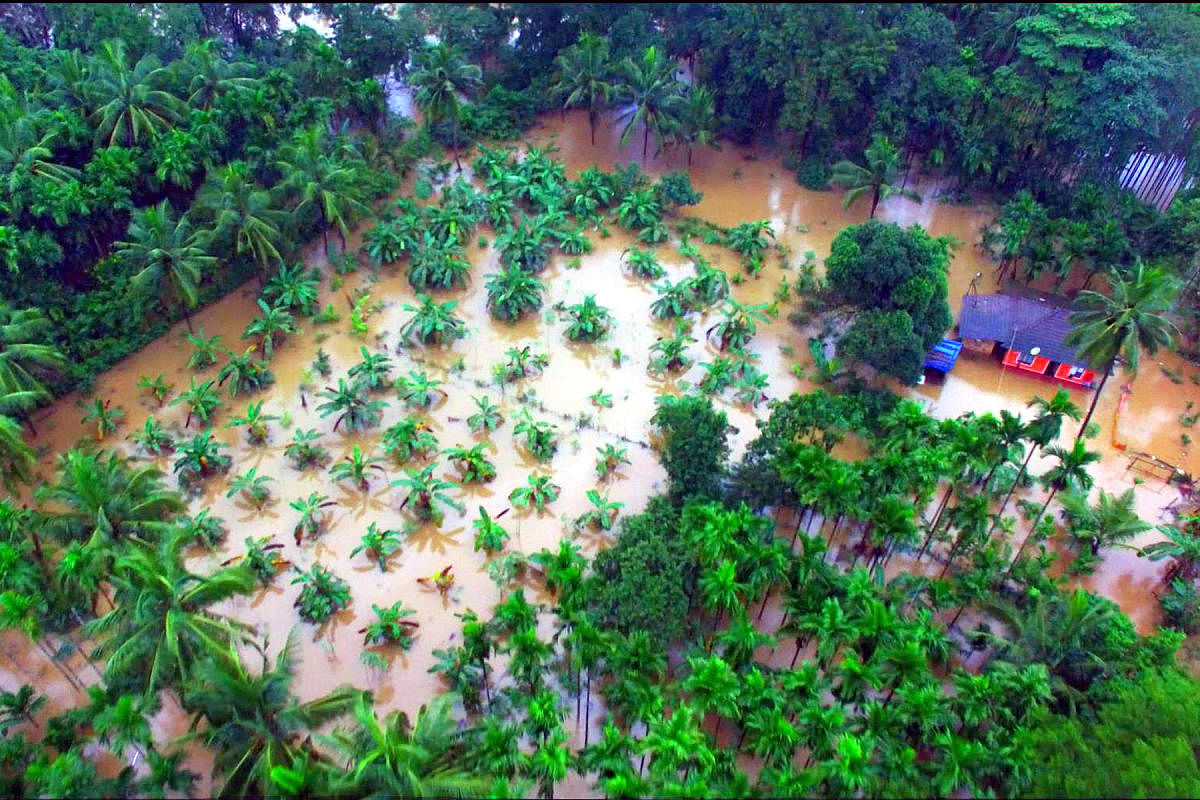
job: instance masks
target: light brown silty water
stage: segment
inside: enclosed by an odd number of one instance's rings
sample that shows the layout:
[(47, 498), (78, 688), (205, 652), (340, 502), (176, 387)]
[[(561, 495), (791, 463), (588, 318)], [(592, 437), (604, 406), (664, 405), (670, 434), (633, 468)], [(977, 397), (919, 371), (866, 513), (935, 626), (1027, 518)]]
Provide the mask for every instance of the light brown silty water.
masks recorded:
[[(364, 267), (334, 292), (323, 257), (311, 259), (327, 273), (320, 304), (333, 303), (343, 319), (323, 327), (302, 319), (303, 330), (280, 347), (270, 363), (277, 382), (258, 396), (232, 398), (218, 414), (213, 431), (234, 457), (230, 476), (254, 467), (272, 479), (273, 502), (260, 512), (227, 495), (227, 480), (213, 478), (190, 504), (193, 514), (206, 507), (229, 524), (229, 541), (214, 554), (192, 553), (192, 567), (201, 572), (243, 552), (246, 536), (271, 536), (284, 545), (283, 556), (301, 568), (320, 563), (351, 584), (352, 607), (321, 628), (301, 623), (293, 607), (300, 588), (281, 577), (269, 588), (222, 609), (261, 628), (276, 653), (290, 629), (297, 628), (302, 645), (295, 690), (306, 699), (347, 683), (374, 690), (379, 709), (413, 712), (443, 686), (430, 669), (434, 650), (456, 644), (460, 623), (454, 615), (470, 608), (486, 616), (501, 595), (484, 570), (484, 554), (474, 552), (472, 522), (480, 505), (494, 515), (508, 507), (507, 494), (534, 472), (550, 472), (563, 491), (544, 514), (510, 512), (502, 521), (513, 535), (509, 547), (528, 553), (557, 546), (571, 520), (587, 509), (586, 489), (597, 488), (635, 514), (665, 485), (664, 474), (647, 444), (655, 397), (701, 379), (699, 363), (677, 379), (655, 380), (645, 369), (652, 343), (670, 329), (650, 317), (653, 288), (621, 272), (621, 253), (632, 241), (614, 225), (610, 239), (591, 235), (595, 248), (573, 270), (557, 255), (542, 277), (549, 285), (542, 313), (511, 326), (492, 321), (485, 309), (484, 277), (498, 268), (494, 248), (469, 248), (474, 269), (469, 287), (438, 298), (459, 300), (457, 313), (468, 321), (470, 335), (448, 347), (398, 349), (398, 329), (410, 316), (401, 306), (416, 299), (402, 272), (384, 270), (374, 284)], [(396, 365), (393, 377), (421, 368), (442, 382), (447, 395), (425, 414), (442, 447), (481, 441), (466, 426), (474, 395), (485, 394), (501, 405), (506, 421), (489, 439), (497, 480), (459, 493), (467, 513), (447, 509), (443, 525), (420, 527), (382, 573), (367, 557), (348, 555), (372, 521), (382, 529), (405, 527), (402, 491), (388, 486), (404, 472), (388, 464), (386, 477), (373, 478), (368, 491), (332, 482), (324, 471), (297, 472), (282, 454), (295, 429), (316, 428), (336, 461), (358, 444), (371, 455), (381, 455), (379, 433), (409, 413), (391, 391), (381, 427), (347, 436), (318, 414), (316, 392), (358, 363), (363, 345), (371, 352), (385, 349)], [(765, 218), (790, 253), (786, 271), (772, 252), (761, 275), (733, 287), (733, 296), (745, 303), (770, 302), (782, 276), (792, 277), (806, 250), (824, 259), (838, 230), (866, 219), (866, 202), (843, 211), (840, 192), (812, 192), (801, 188), (777, 160), (728, 145), (723, 151), (696, 150), (689, 172), (704, 201), (687, 212), (724, 225)], [(940, 205), (933, 182), (922, 182), (923, 203), (894, 198), (881, 204), (877, 217), (959, 238), (950, 274), (951, 306), (957, 315), (961, 297), (978, 271), (978, 291), (991, 291), (993, 264), (978, 250), (979, 231), (994, 215), (990, 207)], [(940, 418), (968, 411), (1023, 410), (1030, 397), (1055, 391), (1051, 383), (1000, 370), (992, 361), (964, 356), (943, 384), (898, 390), (921, 401)], [(188, 386), (186, 330), (181, 325), (99, 378), (95, 393), (127, 412), (121, 436), (141, 426), (149, 413), (176, 430), (184, 423), (183, 407), (158, 409), (135, 385), (139, 376), (163, 373), (177, 391)], [(1139, 374), (1117, 435), (1131, 451), (1140, 448), (1196, 469), (1196, 453), (1181, 454), (1171, 425), (1187, 399), (1200, 400), (1200, 389), (1190, 381), (1164, 388), (1152, 361)], [(585, 113), (546, 116), (529, 138), (535, 145), (555, 144), (570, 176), (593, 164), (606, 169), (640, 158), (640, 135), (620, 148), (618, 125), (602, 124), (592, 147)], [(776, 399), (814, 388), (791, 373), (792, 362), (807, 363), (806, 336), (787, 321), (786, 303), (777, 320), (761, 328), (752, 345)], [(1146, 630), (1156, 618), (1151, 591), (1158, 566), (1112, 554), (1087, 585), (1114, 598)], [(411, 651), (387, 653), (390, 669), (383, 673), (360, 662), (361, 630), (373, 616), (372, 605), (387, 607), (398, 600), (415, 610), (420, 629)], [(52, 475), (53, 457), (90, 432), (79, 425), (82, 414), (71, 395), (38, 415), (42, 476)], [(237, 348), (243, 327), (254, 315), (257, 284), (251, 283), (195, 315), (195, 326)], [(558, 304), (576, 304), (588, 293), (614, 312), (617, 324), (608, 340), (595, 346), (569, 343)], [(1112, 491), (1131, 484), (1123, 455), (1109, 444), (1120, 380), (1113, 379), (1096, 415), (1103, 429), (1096, 443), (1106, 456), (1096, 482)], [(513, 425), (521, 407), (557, 426), (560, 446), (551, 463), (539, 464), (513, 442)], [(336, 500), (325, 535), (297, 546), (291, 535), (298, 515), (287, 502), (319, 491)], [(543, 375), (499, 388), (490, 373), (509, 347), (527, 346), (550, 357)], [(288, 429), (275, 422), (266, 446), (249, 446), (241, 429), (224, 429), (225, 421), (260, 399), (267, 412), (291, 418)], [(359, 286), (384, 305), (369, 321), (370, 333), (360, 340), (350, 333), (346, 295)], [(737, 458), (767, 410), (720, 402), (736, 429), (732, 447)], [(596, 448), (606, 443), (627, 447), (631, 463), (603, 484), (595, 479)], [(1174, 494), (1152, 480), (1137, 488), (1139, 508), (1151, 522)], [(45, 675), (42, 687), (61, 682), (26, 644), (4, 640), (29, 670)], [(416, 581), (453, 564), (457, 584), (446, 599)], [(671, 243), (657, 251), (672, 282), (692, 271)], [(670, 153), (642, 164), (651, 174), (684, 167), (684, 154)], [(318, 348), (330, 353), (334, 374), (328, 382), (308, 373)], [(704, 255), (732, 276), (742, 270), (731, 253), (706, 246)], [(585, 532), (574, 539), (589, 557), (610, 538)], [(184, 721), (164, 718), (156, 733), (165, 740), (184, 730)], [(690, 351), (697, 362), (712, 361), (716, 349), (701, 340)], [(558, 788), (568, 795), (590, 794), (585, 782), (574, 778)], [(597, 408), (588, 399), (599, 388), (612, 395), (613, 408)], [(693, 326), (698, 339), (717, 319), (713, 310)], [(129, 443), (112, 436), (109, 443), (131, 453)], [(438, 475), (455, 476), (443, 458)], [(551, 602), (529, 585), (530, 599)], [(1188, 374), (1171, 355), (1161, 360)], [(612, 360), (617, 348), (626, 358), (619, 367)], [(1076, 403), (1086, 404), (1091, 396), (1076, 392)], [(29, 680), (10, 673), (9, 684)], [(216, 366), (197, 377), (215, 377)], [(169, 458), (157, 463), (169, 473)]]

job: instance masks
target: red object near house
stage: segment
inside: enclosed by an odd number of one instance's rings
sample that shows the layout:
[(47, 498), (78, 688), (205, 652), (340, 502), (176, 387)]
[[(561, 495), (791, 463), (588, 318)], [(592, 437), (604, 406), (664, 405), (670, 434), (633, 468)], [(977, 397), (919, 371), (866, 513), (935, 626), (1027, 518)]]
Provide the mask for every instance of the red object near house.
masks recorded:
[(1050, 359), (1046, 356), (1024, 353), (1014, 350), (1008, 350), (1003, 360), (1004, 365), (1041, 375), (1045, 375), (1050, 364)]
[(1097, 375), (1095, 371), (1063, 362), (1056, 369), (1054, 373), (1055, 378), (1071, 385), (1089, 389), (1094, 385)]

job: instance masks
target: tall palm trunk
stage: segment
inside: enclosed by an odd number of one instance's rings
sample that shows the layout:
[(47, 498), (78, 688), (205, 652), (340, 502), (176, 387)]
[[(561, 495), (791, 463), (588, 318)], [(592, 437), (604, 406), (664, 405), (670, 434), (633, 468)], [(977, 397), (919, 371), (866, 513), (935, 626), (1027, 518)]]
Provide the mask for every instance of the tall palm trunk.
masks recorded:
[(1005, 578), (1010, 576), (1014, 567), (1021, 557), (1025, 549), (1037, 528), (1038, 524), (1059, 490), (1056, 485), (1052, 490), (1046, 501), (1033, 521), (1029, 533), (1025, 538), (1005, 573)]
[(1076, 443), (1081, 439), (1091, 420), (1097, 406), (1099, 398), (1108, 379), (1115, 365), (1115, 359), (1106, 366), (1100, 385), (1095, 392), (1087, 413), (1075, 438)]
[(1016, 489), (1020, 484), (1026, 472), (1031, 459), (1039, 448), (1033, 445), (1027, 455), (1012, 485), (1006, 495), (999, 509), (993, 519), (993, 523), (989, 528), (987, 536), (989, 538), (1000, 521), (1008, 503)]

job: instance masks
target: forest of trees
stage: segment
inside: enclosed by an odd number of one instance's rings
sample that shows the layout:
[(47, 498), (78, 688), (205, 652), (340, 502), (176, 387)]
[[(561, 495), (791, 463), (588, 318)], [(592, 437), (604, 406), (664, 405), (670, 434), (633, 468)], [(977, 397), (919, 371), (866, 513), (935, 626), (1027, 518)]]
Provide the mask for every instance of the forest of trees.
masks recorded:
[[(1031, 399), (1027, 413), (971, 414), (944, 420), (844, 373), (816, 392), (773, 401), (743, 457), (731, 462), (728, 419), (711, 398), (730, 388), (755, 408), (767, 382), (745, 350), (766, 310), (730, 298), (729, 278), (689, 242), (726, 246), (753, 277), (771, 250), (767, 221), (722, 228), (676, 212), (701, 200), (684, 171), (651, 179), (636, 166), (585, 170), (572, 179), (544, 150), (503, 151), (549, 109), (586, 109), (592, 131), (609, 114), (640, 153), (753, 143), (776, 148), (806, 188), (846, 187), (846, 202), (912, 194), (899, 175), (917, 164), (954, 177), (950, 200), (988, 192), (1002, 210), (984, 237), (1002, 274), (1032, 282), (1082, 277), (1073, 337), (1096, 364), (1136, 370), (1139, 354), (1173, 342), (1169, 313), (1200, 246), (1200, 200), (1185, 191), (1163, 215), (1115, 189), (1116, 174), (1139, 148), (1192, 156), (1194, 111), (1200, 104), (1200, 14), (1183, 5), (402, 5), (311, 4), (334, 32), (329, 40), (305, 26), (283, 32), (271, 4), (0, 4), (0, 251), (9, 274), (0, 294), (0, 472), (9, 488), (29, 481), (36, 456), (22, 438), (33, 412), (186, 319), (195, 369), (225, 361), (218, 377), (179, 393), (202, 432), (178, 443), (149, 423), (132, 438), (148, 453), (172, 448), (182, 491), (231, 466), (204, 426), (222, 403), (218, 390), (251, 393), (269, 384), (272, 349), (317, 309), (318, 280), (298, 258), (305, 243), (322, 241), (334, 272), (358, 268), (346, 236), (364, 222), (363, 255), (376, 266), (403, 264), (419, 304), (401, 338), (424, 347), (465, 335), (453, 305), (423, 294), (465, 284), (465, 241), (490, 225), (501, 265), (487, 277), (488, 313), (502, 324), (541, 309), (547, 259), (590, 249), (585, 232), (611, 223), (638, 238), (623, 266), (641, 279), (663, 277), (652, 248), (677, 236), (696, 276), (656, 285), (655, 318), (678, 321), (698, 309), (721, 309), (708, 338), (720, 351), (695, 394), (660, 398), (653, 418), (668, 489), (616, 527), (613, 545), (589, 561), (572, 541), (528, 555), (507, 548), (505, 524), (482, 513), (474, 527), (504, 590), (494, 609), (462, 610), (458, 644), (434, 653), (445, 690), (413, 717), (377, 711), (371, 693), (348, 686), (314, 699), (295, 686), (295, 641), (270, 659), (261, 636), (213, 607), (284, 579), (276, 544), (236, 531), (247, 553), (203, 575), (184, 563), (188, 545), (214, 546), (230, 534), (145, 462), (87, 443), (61, 454), (30, 504), (0, 500), (0, 625), (25, 636), (88, 702), (44, 720), (39, 686), (0, 692), (0, 788), (10, 797), (180, 796), (196, 781), (182, 763), (189, 747), (212, 752), (213, 791), (225, 796), (549, 796), (573, 772), (606, 797), (1196, 794), (1196, 681), (1176, 663), (1185, 634), (1200, 630), (1200, 516), (1186, 513), (1142, 554), (1171, 562), (1163, 629), (1143, 637), (1117, 605), (1053, 575), (1056, 535), (1085, 575), (1103, 553), (1145, 531), (1127, 495), (1088, 497), (1094, 482), (1086, 416), (1064, 392)], [(915, 359), (951, 325), (944, 271), (952, 242), (873, 220), (840, 232), (813, 297), (856, 309), (838, 354), (913, 382)], [(363, 361), (321, 395), (320, 415), (353, 432), (378, 426), (390, 361), (363, 348)], [(256, 277), (262, 297), (238, 354), (191, 326), (193, 309)], [(320, 565), (299, 573), (301, 619), (322, 620), (350, 602), (350, 587)], [(476, 176), (384, 203), (410, 168), (438, 150)], [(425, 469), (400, 481), (412, 513), (436, 526), (456, 487)], [(574, 341), (599, 339), (612, 316), (592, 299), (567, 309)], [(194, 729), (167, 749), (156, 747), (151, 718), (167, 703), (185, 712)], [(682, 325), (655, 344), (651, 372), (678, 372), (692, 338)], [(594, 695), (604, 701), (603, 734), (572, 748), (565, 720), (589, 715)], [(394, 78), (412, 86), (423, 126), (389, 113), (385, 87)], [(427, 432), (395, 426), (383, 435), (388, 454), (438, 448)], [(329, 461), (314, 432), (298, 431), (287, 453), (300, 470)], [(368, 641), (404, 641), (400, 603), (366, 629)], [(322, 496), (297, 501), (296, 540), (321, 528)], [(373, 457), (357, 449), (330, 474), (365, 485)], [(392, 532), (373, 530), (360, 547), (386, 572)], [(512, 503), (551, 503), (560, 487), (531, 478)], [(417, 372), (397, 385), (406, 406), (420, 406), (433, 385)], [(520, 423), (530, 453), (553, 453), (554, 442), (531, 419)], [(88, 415), (102, 441), (120, 413), (96, 400)], [(883, 573), (896, 556), (937, 569), (937, 577)], [(477, 451), (450, 452), (476, 478), (492, 466)], [(262, 501), (264, 481), (251, 470), (230, 488)], [(232, 423), (261, 438), (267, 422), (253, 406)], [(86, 653), (90, 683), (55, 656), (78, 649)], [(532, 603), (515, 581), (532, 575), (551, 602)], [(470, 428), (491, 432), (498, 413), (483, 402)], [(755, 654), (783, 649), (788, 668), (767, 667)], [(96, 751), (140, 766), (101, 770)], [(601, 477), (624, 459), (613, 449), (596, 464)], [(866, 453), (855, 461), (833, 455), (844, 441)], [(782, 603), (782, 623), (762, 623), (769, 602)], [(831, 557), (838, 538), (850, 543), (850, 564)], [(593, 520), (607, 530), (613, 520), (601, 498)], [(146, 381), (161, 406), (170, 390)]]

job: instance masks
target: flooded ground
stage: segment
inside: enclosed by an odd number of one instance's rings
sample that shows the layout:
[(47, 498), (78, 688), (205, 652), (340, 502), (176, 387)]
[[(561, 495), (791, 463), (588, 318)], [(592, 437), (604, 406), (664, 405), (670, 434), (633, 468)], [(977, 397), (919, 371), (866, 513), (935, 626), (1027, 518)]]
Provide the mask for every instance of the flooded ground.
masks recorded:
[[(609, 534), (573, 533), (569, 522), (590, 507), (585, 492), (594, 487), (633, 514), (665, 486), (664, 474), (647, 444), (655, 397), (698, 381), (717, 350), (701, 340), (690, 351), (697, 364), (676, 379), (657, 380), (645, 371), (651, 345), (670, 328), (650, 318), (653, 288), (621, 271), (621, 254), (632, 240), (613, 225), (611, 238), (591, 237), (596, 249), (573, 269), (558, 255), (542, 276), (549, 288), (542, 313), (512, 326), (492, 321), (485, 309), (484, 276), (498, 269), (495, 249), (471, 244), (471, 285), (438, 299), (456, 299), (470, 329), (468, 337), (444, 348), (398, 348), (398, 331), (410, 315), (401, 308), (416, 297), (401, 271), (360, 269), (335, 290), (316, 246), (310, 260), (327, 272), (320, 304), (333, 303), (343, 319), (323, 327), (302, 319), (303, 331), (280, 346), (270, 365), (277, 383), (259, 396), (230, 398), (216, 417), (214, 435), (229, 446), (235, 475), (253, 467), (272, 478), (273, 499), (261, 512), (228, 492), (226, 479), (212, 479), (190, 503), (193, 514), (206, 507), (228, 523), (230, 539), (215, 553), (191, 552), (192, 566), (201, 572), (244, 552), (244, 538), (270, 536), (283, 545), (283, 556), (303, 569), (320, 563), (351, 584), (352, 606), (320, 629), (300, 622), (293, 606), (299, 591), (285, 574), (274, 586), (222, 609), (268, 633), (273, 653), (295, 626), (303, 644), (296, 689), (307, 700), (345, 683), (373, 689), (380, 709), (413, 712), (442, 685), (429, 671), (435, 650), (456, 643), (460, 613), (469, 608), (486, 615), (501, 595), (473, 546), (472, 522), (481, 506), (494, 516), (508, 507), (507, 495), (531, 474), (550, 474), (563, 491), (543, 514), (510, 512), (503, 521), (513, 537), (509, 547), (530, 554), (572, 535), (589, 557), (609, 542)], [(389, 486), (405, 472), (393, 464), (365, 490), (331, 481), (323, 469), (300, 474), (282, 455), (296, 429), (317, 429), (335, 461), (359, 445), (370, 455), (382, 455), (380, 432), (410, 413), (423, 413), (443, 448), (485, 440), (467, 429), (473, 396), (486, 395), (501, 406), (506, 421), (488, 440), (498, 479), (460, 492), (465, 514), (448, 509), (443, 524), (417, 529), (384, 572), (364, 556), (349, 557), (369, 525), (402, 530), (410, 516), (402, 509), (403, 491)], [(688, 212), (724, 225), (766, 218), (789, 254), (785, 265), (771, 253), (761, 274), (733, 287), (733, 296), (745, 303), (771, 302), (783, 275), (793, 279), (806, 251), (824, 259), (838, 230), (866, 219), (867, 203), (843, 211), (840, 192), (811, 192), (800, 187), (778, 160), (728, 146), (723, 152), (695, 151), (690, 174), (704, 201)], [(1095, 471), (1098, 487), (1118, 492), (1135, 485), (1139, 511), (1151, 523), (1166, 521), (1163, 510), (1179, 494), (1149, 475), (1136, 487), (1126, 454), (1143, 450), (1196, 474), (1200, 455), (1182, 445), (1179, 416), (1200, 392), (1188, 376), (1199, 371), (1168, 353), (1146, 359), (1119, 419), (1114, 419), (1125, 377), (1111, 379), (1095, 415), (1102, 432), (1092, 445), (1106, 456)], [(425, 413), (404, 408), (393, 391), (381, 427), (355, 436), (333, 431), (333, 418), (320, 418), (316, 393), (359, 361), (362, 346), (393, 358), (395, 378), (417, 368), (440, 380), (447, 395)], [(935, 182), (917, 181), (924, 202), (893, 198), (879, 205), (878, 218), (957, 237), (964, 244), (955, 251), (950, 281), (953, 312), (977, 273), (976, 290), (993, 291), (993, 265), (977, 246), (980, 230), (994, 215), (990, 207), (940, 205)], [(1032, 395), (1054, 393), (1054, 383), (1001, 369), (995, 361), (965, 354), (944, 383), (894, 389), (922, 401), (936, 417), (950, 417), (968, 411), (1023, 411)], [(96, 394), (125, 410), (125, 426), (107, 444), (133, 451), (123, 438), (152, 414), (177, 433), (183, 433), (183, 406), (160, 408), (135, 386), (139, 376), (162, 373), (177, 393), (189, 384), (183, 324), (97, 380)], [(535, 145), (555, 145), (570, 177), (592, 164), (604, 168), (640, 158), (640, 135), (620, 148), (618, 124), (605, 123), (591, 147), (585, 114), (547, 115), (529, 138)], [(1121, 551), (1108, 555), (1087, 587), (1114, 598), (1145, 632), (1158, 621), (1153, 593), (1163, 567)], [(787, 321), (787, 303), (776, 321), (761, 328), (752, 346), (776, 399), (814, 388), (791, 373), (792, 363), (808, 364), (807, 335)], [(398, 601), (416, 610), (419, 633), (411, 651), (386, 653), (391, 668), (383, 673), (360, 662), (363, 629), (373, 610)], [(73, 395), (45, 410), (37, 419), (42, 478), (53, 475), (53, 457), (90, 432)], [(256, 314), (254, 282), (195, 315), (194, 326), (236, 348), (244, 326)], [(572, 345), (564, 336), (566, 322), (556, 306), (577, 303), (588, 293), (614, 312), (617, 325), (608, 340), (596, 345)], [(6, 685), (33, 681), (51, 691), (53, 712), (74, 703), (62, 678), (24, 641), (4, 639), (12, 663)], [(539, 464), (514, 440), (513, 428), (522, 409), (557, 426), (559, 449), (551, 462)], [(297, 546), (291, 534), (299, 515), (287, 503), (318, 491), (336, 500), (325, 535)], [(500, 388), (491, 375), (509, 347), (548, 354), (549, 364), (540, 376)], [(266, 412), (281, 416), (265, 446), (249, 446), (241, 429), (225, 429), (226, 420), (260, 399)], [(360, 286), (383, 304), (364, 339), (350, 334), (348, 295)], [(733, 455), (738, 456), (768, 411), (721, 402), (735, 428)], [(605, 482), (596, 480), (596, 449), (606, 443), (626, 448), (631, 463)], [(453, 565), (457, 583), (446, 598), (416, 581)], [(657, 250), (671, 281), (692, 272), (672, 243)], [(651, 173), (684, 168), (685, 154), (671, 152), (642, 165)], [(733, 276), (742, 269), (728, 250), (703, 247), (706, 257)], [(309, 370), (319, 347), (330, 353), (333, 378), (324, 381)], [(187, 724), (167, 706), (157, 733), (166, 740)], [(612, 395), (613, 408), (598, 408), (588, 398), (600, 388)], [(697, 339), (716, 320), (715, 310), (695, 323)], [(567, 795), (589, 792), (583, 780), (559, 786)], [(1173, 383), (1155, 361), (1184, 377)], [(456, 477), (443, 458), (436, 474)], [(1091, 395), (1075, 391), (1075, 402), (1086, 407)], [(1040, 474), (1050, 463), (1037, 458), (1031, 468)], [(791, 660), (790, 647), (784, 646), (774, 660)], [(218, 366), (199, 373), (199, 380), (215, 377)], [(530, 599), (550, 602), (530, 584)], [(170, 457), (156, 463), (170, 474)]]

